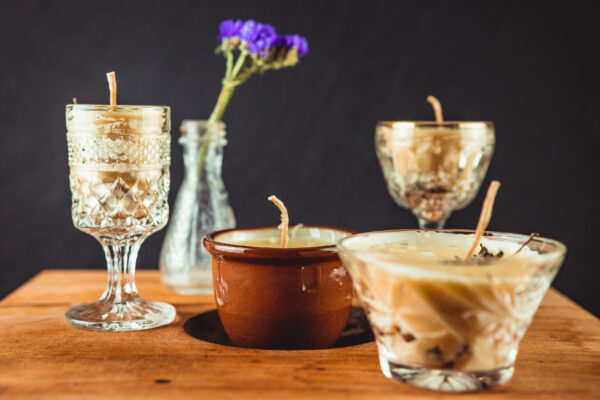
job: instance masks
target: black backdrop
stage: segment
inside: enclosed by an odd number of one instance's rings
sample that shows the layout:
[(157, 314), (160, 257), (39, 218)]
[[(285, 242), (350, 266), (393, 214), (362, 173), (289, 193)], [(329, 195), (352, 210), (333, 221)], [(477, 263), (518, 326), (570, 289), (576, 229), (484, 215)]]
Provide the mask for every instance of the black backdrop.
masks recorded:
[[(83, 103), (107, 103), (106, 71), (117, 70), (120, 104), (170, 104), (175, 138), (182, 118), (207, 118), (216, 98), (224, 68), (222, 57), (213, 54), (219, 21), (229, 18), (252, 18), (275, 25), (279, 31), (306, 35), (311, 51), (299, 66), (253, 78), (237, 91), (225, 116), (229, 137), (223, 173), (240, 226), (276, 224), (279, 215), (265, 197), (275, 193), (288, 204), (292, 222), (326, 224), (366, 230), (417, 226), (413, 215), (393, 203), (385, 188), (373, 148), (374, 123), (384, 119), (431, 119), (432, 113), (424, 98), (433, 93), (442, 101), (447, 119), (490, 120), (496, 124), (497, 148), (484, 187), (492, 177), (502, 183), (489, 229), (525, 233), (534, 231), (567, 243), (568, 256), (554, 286), (599, 315), (600, 265), (594, 228), (600, 221), (596, 208), (599, 170), (596, 157), (600, 136), (598, 63), (594, 58), (598, 45), (597, 19), (583, 3), (572, 2), (472, 1), (299, 1), (295, 2), (201, 1), (0, 1), (0, 247), (0, 298), (43, 268), (105, 268), (100, 245), (71, 225), (63, 106), (75, 96)], [(151, 237), (140, 250), (139, 268), (155, 268), (164, 230)], [(470, 207), (451, 216), (447, 227), (475, 227), (484, 189)], [(171, 201), (182, 178), (181, 148), (174, 140)]]

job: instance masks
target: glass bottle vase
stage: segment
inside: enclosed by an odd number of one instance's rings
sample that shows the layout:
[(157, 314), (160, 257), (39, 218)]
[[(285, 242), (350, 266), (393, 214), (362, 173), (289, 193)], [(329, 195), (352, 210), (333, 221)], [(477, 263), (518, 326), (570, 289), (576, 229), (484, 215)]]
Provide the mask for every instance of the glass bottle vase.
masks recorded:
[(222, 169), (223, 150), (226, 143), (224, 122), (210, 125), (204, 120), (184, 120), (180, 129), (182, 133), (179, 142), (183, 147), (183, 155), (185, 170), (183, 182), (178, 192), (165, 239), (161, 250), (159, 263), (162, 283), (169, 289), (181, 294), (195, 295), (200, 294), (212, 294), (212, 277), (211, 258), (203, 246), (202, 241), (206, 234), (218, 230), (235, 228), (236, 222), (221, 175)]

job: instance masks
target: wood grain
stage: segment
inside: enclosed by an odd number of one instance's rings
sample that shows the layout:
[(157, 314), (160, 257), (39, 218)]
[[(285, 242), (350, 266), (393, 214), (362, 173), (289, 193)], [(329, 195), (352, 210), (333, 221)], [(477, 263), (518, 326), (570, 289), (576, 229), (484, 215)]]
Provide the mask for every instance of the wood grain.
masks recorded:
[(96, 300), (102, 292), (105, 276), (103, 271), (53, 271), (43, 271), (0, 303), (0, 398), (60, 399), (65, 398), (130, 398), (273, 399), (395, 399), (400, 398), (423, 399), (458, 398), (479, 399), (600, 399), (600, 321), (555, 290), (548, 293), (522, 343), (513, 380), (506, 385), (489, 392), (465, 395), (451, 395), (420, 390), (386, 379), (380, 371), (374, 343), (319, 351), (284, 351), (244, 349), (201, 341), (188, 335), (183, 328), (185, 322), (200, 313), (214, 309), (213, 298), (178, 296), (161, 287), (157, 271), (139, 271), (136, 278), (142, 295), (149, 299), (169, 302), (177, 307), (178, 317), (171, 325), (154, 330), (123, 333), (101, 333), (76, 330), (64, 324), (63, 315), (74, 304)]

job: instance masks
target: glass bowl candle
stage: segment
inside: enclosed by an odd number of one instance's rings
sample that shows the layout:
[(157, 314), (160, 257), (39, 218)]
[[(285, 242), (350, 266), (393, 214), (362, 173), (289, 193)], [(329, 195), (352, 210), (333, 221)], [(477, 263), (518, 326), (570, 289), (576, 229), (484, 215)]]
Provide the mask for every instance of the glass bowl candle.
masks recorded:
[(386, 376), (415, 386), (444, 391), (472, 391), (491, 388), (507, 382), (512, 376), (519, 343), (545, 293), (561, 265), (566, 249), (564, 245), (556, 241), (539, 237), (535, 238), (515, 234), (486, 232), (481, 240), (479, 254), (465, 262), (464, 256), (474, 239), (474, 230), (397, 230), (365, 233), (343, 239), (338, 246), (341, 258), (348, 267), (356, 289), (375, 333), (382, 370)]
[(280, 248), (281, 231), (274, 227), (226, 230), (208, 234), (203, 241), (212, 258), (213, 286), (218, 313), (225, 331), (234, 344), (243, 347), (266, 348), (324, 348), (332, 346), (339, 336), (346, 322), (352, 302), (352, 283), (345, 267), (339, 259), (335, 242), (354, 233), (345, 229), (306, 225), (292, 228), (289, 241), (286, 248)]
[(375, 145), (377, 154), (390, 195), (397, 204), (412, 211), (417, 218), (421, 228), (442, 228), (452, 211), (466, 207), (474, 198), (485, 175), (493, 153), (495, 140), (493, 124), (489, 122), (382, 121), (380, 121), (376, 126)]

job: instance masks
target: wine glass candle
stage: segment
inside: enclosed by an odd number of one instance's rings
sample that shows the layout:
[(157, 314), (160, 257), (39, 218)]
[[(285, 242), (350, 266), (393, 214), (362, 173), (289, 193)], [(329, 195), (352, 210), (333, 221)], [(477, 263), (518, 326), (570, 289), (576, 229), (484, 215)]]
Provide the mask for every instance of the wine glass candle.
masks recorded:
[(346, 269), (339, 258), (335, 244), (338, 240), (353, 233), (344, 229), (320, 226), (298, 225), (291, 228), (288, 236), (288, 221), (287, 210), (281, 201), (273, 196), (269, 198), (282, 210), (282, 223), (279, 228), (273, 227), (225, 230), (208, 234), (203, 241), (212, 258), (213, 284), (218, 314), (225, 330), (232, 342), (237, 346), (259, 348), (325, 348), (333, 345), (345, 325), (352, 303), (352, 283)]
[(493, 153), (495, 140), (493, 124), (489, 122), (455, 122), (443, 120), (441, 106), (435, 98), (431, 96), (427, 99), (433, 105), (437, 121), (381, 121), (376, 125), (375, 145), (377, 154), (390, 195), (398, 205), (411, 210), (418, 220), (420, 228), (443, 228), (452, 211), (466, 207), (474, 198), (485, 175)]
[(167, 196), (169, 188), (170, 142), (170, 108), (163, 106), (116, 106), (116, 81), (112, 72), (109, 76), (111, 92), (111, 105), (91, 105), (75, 104), (66, 106), (66, 119), (72, 201), (72, 216), (75, 227), (90, 234), (100, 242), (104, 250), (108, 268), (108, 280), (106, 288), (100, 299), (93, 303), (75, 307), (66, 313), (67, 323), (76, 328), (99, 331), (128, 331), (152, 328), (171, 322), (175, 315), (174, 307), (164, 303), (146, 301), (138, 295), (134, 279), (137, 254), (141, 244), (149, 235), (165, 226), (168, 218)]
[(365, 233), (343, 239), (339, 244), (340, 256), (347, 265), (376, 337), (381, 368), (386, 376), (414, 386), (443, 391), (474, 391), (493, 388), (506, 382), (512, 377), (519, 344), (536, 310), (562, 262), (566, 250), (564, 245), (551, 239), (507, 233), (484, 232), (490, 217), (494, 193), (499, 185), (494, 185), (488, 193), (477, 230), (402, 230)]

